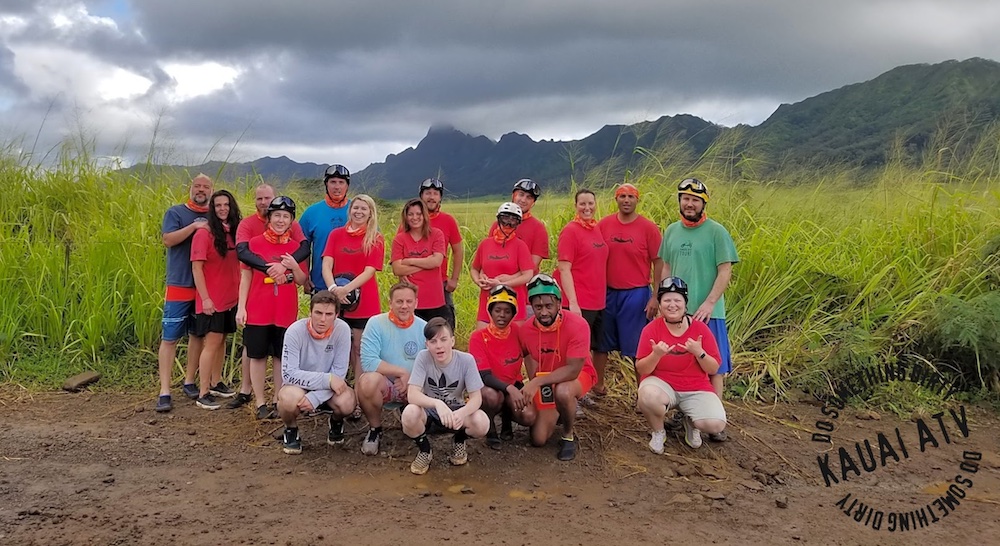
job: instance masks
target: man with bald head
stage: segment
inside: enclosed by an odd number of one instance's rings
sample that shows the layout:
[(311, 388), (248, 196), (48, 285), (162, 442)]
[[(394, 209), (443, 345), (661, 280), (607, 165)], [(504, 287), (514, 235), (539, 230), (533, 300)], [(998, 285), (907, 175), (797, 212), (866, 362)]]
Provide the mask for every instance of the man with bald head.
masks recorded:
[(605, 372), (608, 351), (618, 350), (623, 358), (628, 359), (634, 365), (640, 333), (656, 311), (657, 305), (651, 283), (660, 280), (663, 263), (659, 255), (661, 234), (657, 225), (637, 212), (640, 195), (635, 185), (624, 183), (616, 189), (615, 196), (618, 212), (605, 217), (598, 224), (609, 250), (608, 258), (606, 304), (603, 327), (603, 334), (599, 349), (594, 355), (594, 363), (598, 376), (593, 392), (599, 396), (605, 393)]
[(160, 385), (160, 393), (155, 409), (159, 412), (171, 411), (172, 407), (170, 388), (173, 364), (176, 355), (177, 341), (189, 334), (187, 362), (184, 384), (184, 394), (197, 398), (199, 390), (195, 383), (204, 338), (193, 335), (196, 292), (190, 258), (193, 235), (198, 229), (208, 229), (207, 215), (213, 190), (213, 182), (207, 175), (199, 174), (191, 182), (188, 201), (184, 204), (172, 206), (165, 212), (161, 230), (163, 243), (167, 250), (166, 289), (162, 323), (162, 337), (158, 352), (158, 362)]

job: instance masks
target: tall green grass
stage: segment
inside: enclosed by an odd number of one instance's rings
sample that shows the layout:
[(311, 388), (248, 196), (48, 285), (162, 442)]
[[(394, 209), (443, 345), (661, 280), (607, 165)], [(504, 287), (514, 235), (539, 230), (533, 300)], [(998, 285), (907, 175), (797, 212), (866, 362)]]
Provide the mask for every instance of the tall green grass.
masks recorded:
[[(741, 258), (726, 296), (735, 364), (735, 382), (747, 396), (780, 396), (789, 386), (820, 385), (859, 362), (881, 362), (914, 352), (992, 388), (998, 388), (995, 343), (1000, 336), (978, 322), (974, 335), (953, 339), (954, 330), (967, 331), (949, 317), (983, 316), (1000, 309), (989, 305), (1000, 275), (996, 254), (1000, 244), (1000, 192), (986, 152), (978, 149), (974, 165), (954, 158), (925, 167), (896, 160), (873, 174), (835, 166), (815, 173), (790, 173), (787, 179), (758, 179), (759, 163), (739, 152), (735, 140), (720, 142), (701, 158), (683, 157), (683, 146), (664, 146), (661, 151), (637, 150), (643, 161), (625, 176), (643, 192), (639, 211), (664, 227), (678, 218), (674, 185), (682, 178), (695, 175), (708, 183), (713, 194), (707, 212), (731, 231)], [(66, 152), (56, 167), (42, 170), (10, 152), (0, 158), (0, 269), (0, 380), (51, 386), (86, 366), (105, 372), (111, 384), (154, 385), (155, 351), (159, 339), (165, 263), (159, 230), (165, 208), (185, 200), (188, 177), (160, 175), (129, 176), (97, 168), (87, 155)], [(505, 196), (488, 199), (444, 201), (443, 209), (457, 217), (465, 240), (465, 273), (457, 293), (460, 347), (473, 328), (478, 292), (468, 279), (468, 262)], [(533, 211), (549, 228), (552, 258), (542, 263), (543, 270), (554, 270), (556, 235), (573, 216), (572, 195), (545, 192)], [(575, 181), (573, 186), (596, 189), (601, 215), (614, 213), (613, 185), (620, 182), (604, 170)], [(215, 182), (235, 192), (245, 214), (252, 213), (254, 179)], [(307, 183), (295, 182), (286, 191), (304, 208), (321, 194)], [(398, 223), (398, 204), (379, 211), (382, 231), (390, 241)], [(384, 299), (395, 278), (387, 266), (378, 276)]]

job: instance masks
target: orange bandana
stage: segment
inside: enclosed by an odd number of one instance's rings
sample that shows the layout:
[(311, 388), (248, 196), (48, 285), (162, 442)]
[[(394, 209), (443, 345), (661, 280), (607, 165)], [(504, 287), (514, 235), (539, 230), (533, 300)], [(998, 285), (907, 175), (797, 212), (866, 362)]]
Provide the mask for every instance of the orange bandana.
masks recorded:
[(703, 224), (707, 219), (707, 213), (703, 211), (701, 217), (698, 221), (692, 222), (688, 220), (681, 214), (681, 221), (684, 227), (690, 228), (694, 228), (699, 226)]
[(318, 333), (314, 330), (311, 319), (307, 323), (307, 329), (310, 335), (314, 339), (325, 339), (329, 338), (332, 334), (335, 326), (335, 321), (327, 331), (321, 334)]
[(490, 235), (493, 239), (493, 240), (499, 244), (504, 245), (507, 241), (511, 241), (517, 238), (516, 228), (508, 234), (504, 232), (499, 224), (491, 231)]
[(598, 222), (595, 218), (588, 219), (584, 219), (578, 214), (576, 214), (572, 221), (579, 224), (583, 227), (588, 230), (593, 230), (596, 226)]
[(543, 326), (538, 322), (537, 317), (535, 319), (535, 325), (540, 332), (549, 332), (558, 331), (561, 327), (563, 320), (563, 316), (561, 311), (557, 316), (553, 324), (547, 327)]
[(347, 234), (353, 237), (362, 237), (366, 234), (367, 226), (363, 226), (360, 228), (355, 228), (349, 223), (345, 228)]
[(411, 316), (409, 320), (404, 322), (396, 316), (394, 312), (390, 310), (388, 314), (388, 318), (393, 324), (402, 329), (406, 329), (410, 327), (414, 322), (414, 317), (416, 316)]
[(428, 216), (430, 220), (433, 220), (437, 218), (440, 214), (440, 210), (433, 212), (428, 212)]
[(203, 214), (209, 212), (209, 205), (200, 206), (194, 203), (190, 198), (185, 205), (189, 210)]
[(325, 200), (328, 205), (333, 208), (342, 208), (345, 204), (347, 200), (346, 193), (339, 201), (335, 201), (330, 197), (328, 193), (325, 196)]
[(501, 329), (497, 327), (491, 322), (487, 325), (487, 331), (490, 335), (499, 340), (503, 340), (507, 339), (511, 331), (511, 327), (509, 325), (505, 328)]
[(276, 233), (269, 225), (263, 234), (264, 238), (270, 243), (275, 244), (284, 244), (289, 242), (291, 236), (290, 234), (290, 230), (286, 230), (286, 232), (281, 234)]
[(522, 222), (529, 219), (533, 217), (531, 212), (522, 212)]
[(638, 190), (633, 184), (625, 183), (618, 187), (615, 192), (615, 198), (616, 198), (622, 195), (630, 195), (636, 197), (636, 199), (640, 199), (640, 195)]

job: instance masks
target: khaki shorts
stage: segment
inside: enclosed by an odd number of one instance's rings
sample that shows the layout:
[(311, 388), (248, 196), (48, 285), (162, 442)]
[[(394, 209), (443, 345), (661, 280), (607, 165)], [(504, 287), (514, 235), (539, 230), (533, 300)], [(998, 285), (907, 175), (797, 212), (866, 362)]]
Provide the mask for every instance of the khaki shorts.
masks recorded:
[(710, 419), (726, 421), (726, 415), (722, 402), (714, 392), (699, 391), (677, 392), (666, 382), (656, 376), (649, 376), (642, 380), (640, 388), (647, 385), (661, 389), (667, 394), (669, 402), (667, 409), (678, 408), (694, 421)]

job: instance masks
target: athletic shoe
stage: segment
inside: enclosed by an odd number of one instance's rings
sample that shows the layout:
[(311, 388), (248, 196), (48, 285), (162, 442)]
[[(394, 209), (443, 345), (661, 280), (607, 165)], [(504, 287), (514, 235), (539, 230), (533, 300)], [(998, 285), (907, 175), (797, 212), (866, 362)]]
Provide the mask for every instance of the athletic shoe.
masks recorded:
[(236, 395), (236, 392), (226, 385), (221, 381), (218, 384), (210, 388), (209, 393), (215, 396), (222, 398), (230, 398)]
[(653, 431), (649, 445), (650, 450), (655, 453), (662, 455), (664, 452), (664, 445), (666, 437), (666, 430), (661, 430), (659, 431)]
[(597, 406), (598, 404), (597, 400), (589, 393), (582, 397), (579, 401), (578, 407), (582, 406), (583, 407), (588, 407), (588, 408)]
[(422, 475), (428, 471), (432, 458), (432, 452), (428, 451), (427, 452), (419, 451), (411, 465), (410, 469), (413, 474)]
[(364, 415), (363, 411), (360, 407), (360, 405), (356, 405), (353, 412), (349, 417), (350, 420), (355, 421), (360, 420), (363, 415)]
[(696, 449), (701, 447), (702, 443), (701, 431), (695, 427), (689, 418), (685, 417), (683, 423), (685, 431), (685, 441), (691, 448)]
[(217, 410), (223, 405), (210, 393), (200, 397), (196, 401), (196, 405), (202, 409), (211, 410)]
[(193, 400), (197, 400), (200, 395), (200, 391), (196, 384), (184, 384), (182, 388), (183, 393), (189, 398)]
[(226, 406), (227, 409), (237, 409), (249, 403), (252, 399), (252, 395), (243, 393), (237, 393), (236, 395)]
[(172, 411), (172, 399), (170, 395), (159, 395), (155, 408), (155, 411), (160, 413)]
[[(379, 450), (380, 442), (382, 435), (381, 431), (378, 431), (374, 429), (370, 429), (369, 433), (363, 442), (361, 449), (361, 452), (366, 455), (376, 455)], [(424, 471), (426, 472), (426, 467)]]
[(713, 442), (724, 442), (728, 440), (728, 435), (724, 429), (722, 432), (716, 433), (712, 433), (708, 434), (709, 440)]
[(486, 435), (485, 441), (486, 445), (491, 449), (496, 450), (500, 450), (502, 447), (502, 441), (495, 431)]
[(502, 417), (501, 428), (499, 438), (504, 441), (511, 441), (514, 439), (513, 428), (513, 422), (509, 419)]
[(302, 450), (302, 445), (297, 428), (284, 428), (283, 441), (282, 449), (284, 453), (294, 455), (301, 454)]
[(263, 404), (258, 406), (256, 412), (256, 418), (259, 420), (268, 420), (277, 418), (273, 405)]
[(453, 448), (452, 453), (449, 459), (452, 465), (459, 466), (466, 464), (468, 460), (468, 456), (466, 444), (465, 442), (455, 442)]
[(574, 435), (573, 439), (560, 438), (560, 447), (557, 456), (558, 459), (562, 461), (569, 461), (575, 459), (577, 448), (577, 437)]
[(665, 421), (664, 425), (667, 430), (671, 432), (679, 432), (684, 429), (684, 414), (680, 410), (676, 410), (669, 421)]
[(578, 400), (576, 405), (575, 416), (577, 419), (585, 417), (584, 416), (584, 412), (582, 408), (581, 400)]
[(330, 445), (338, 445), (344, 443), (345, 439), (344, 428), (345, 425), (343, 420), (335, 420), (331, 414), (329, 421), (329, 430), (327, 443)]

